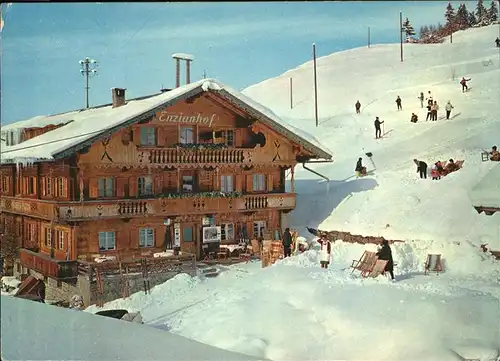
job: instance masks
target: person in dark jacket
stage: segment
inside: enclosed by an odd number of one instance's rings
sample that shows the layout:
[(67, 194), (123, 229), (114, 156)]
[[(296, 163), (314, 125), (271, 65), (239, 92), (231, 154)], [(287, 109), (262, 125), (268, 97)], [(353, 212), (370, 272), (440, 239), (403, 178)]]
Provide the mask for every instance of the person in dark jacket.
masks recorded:
[(401, 99), (399, 95), (398, 94), (396, 101), (395, 101), (397, 105), (397, 110), (399, 110), (397, 111), (402, 110)]
[(376, 120), (374, 122), (376, 137), (376, 139), (382, 138), (381, 129), (381, 124), (385, 122), (384, 121), (380, 121), (378, 116), (377, 118), (376, 116)]
[(424, 161), (420, 161), (416, 159), (413, 160), (417, 167), (417, 173), (420, 173), (420, 178), (422, 179), (426, 179), (427, 177), (427, 170), (428, 166)]
[(360, 114), (360, 111), (361, 105), (359, 101), (359, 99), (355, 104), (356, 113), (359, 114)]
[(286, 228), (283, 234), (283, 238), (282, 242), (284, 249), (284, 258), (289, 257), (291, 256), (292, 236), (289, 228)]
[(363, 172), (363, 168), (364, 168), (362, 164), (362, 158), (360, 157), (357, 162), (355, 167), (356, 177), (358, 177), (362, 176)]
[(500, 39), (498, 36), (495, 41), (496, 47), (500, 47)]
[(387, 240), (384, 239), (382, 242), (382, 246), (381, 248), (376, 254), (380, 260), (384, 260), (388, 261), (387, 263), (384, 271), (389, 272), (390, 276), (391, 276), (391, 280), (395, 280), (394, 273), (393, 274), (394, 265), (392, 255), (392, 251)]

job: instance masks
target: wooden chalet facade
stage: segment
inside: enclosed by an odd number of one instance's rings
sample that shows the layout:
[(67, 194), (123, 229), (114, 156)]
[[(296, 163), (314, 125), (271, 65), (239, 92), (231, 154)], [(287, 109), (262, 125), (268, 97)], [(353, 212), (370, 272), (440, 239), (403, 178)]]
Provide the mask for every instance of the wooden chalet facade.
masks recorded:
[[(3, 147), (1, 171), (1, 221), (5, 232), (15, 235), (21, 244), (20, 264), (23, 269), (33, 269), (47, 277), (63, 280), (74, 276), (77, 261), (93, 262), (97, 256), (116, 256), (122, 261), (149, 255), (179, 246), (182, 252), (202, 257), (204, 241), (211, 237), (223, 244), (239, 243), (240, 239), (257, 237), (264, 229), (281, 229), (283, 215), (296, 207), (293, 176), (295, 164), (313, 159), (331, 159), (331, 155), (316, 145), (289, 130), (235, 92), (226, 91), (221, 84), (207, 89), (207, 82), (198, 82), (173, 90), (171, 97), (166, 93), (154, 97), (165, 97), (165, 102), (131, 116), (127, 113), (124, 90), (113, 89), (113, 105), (81, 111), (79, 115), (94, 111), (95, 128), (76, 124), (90, 121), (84, 117), (61, 124), (52, 124), (48, 121), (37, 127), (25, 127), (21, 142), (13, 147)], [(38, 159), (35, 147), (44, 148), (42, 138), (59, 131), (60, 139), (78, 136), (84, 127), (95, 133), (58, 150), (47, 159)], [(99, 111), (106, 120), (116, 112), (125, 114), (111, 126), (99, 132)], [(285, 179), (288, 171), (292, 178), (290, 192), (285, 190)], [(215, 231), (203, 232), (206, 225), (214, 226)], [(28, 165), (18, 160), (24, 157), (31, 159)], [(139, 105), (151, 98), (134, 102)], [(31, 147), (29, 156), (25, 147)], [(40, 144), (34, 143), (40, 137)]]

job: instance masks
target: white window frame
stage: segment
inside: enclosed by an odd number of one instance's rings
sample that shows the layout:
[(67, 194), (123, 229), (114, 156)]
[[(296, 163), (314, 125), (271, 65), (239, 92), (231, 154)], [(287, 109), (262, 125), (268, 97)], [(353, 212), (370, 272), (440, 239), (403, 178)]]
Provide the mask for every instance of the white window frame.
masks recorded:
[(155, 245), (155, 233), (153, 228), (142, 228), (140, 229), (139, 230), (139, 247), (142, 248), (147, 248), (154, 247)]
[(28, 235), (30, 242), (34, 242), (37, 241), (36, 233), (37, 229), (37, 225), (32, 223), (29, 223), (28, 226)]
[(252, 188), (254, 192), (261, 192), (266, 190), (266, 178), (265, 174), (253, 174)]
[(55, 178), (56, 188), (56, 197), (66, 197), (64, 186), (64, 178), (62, 177), (57, 177)]
[(48, 196), (52, 195), (52, 177), (46, 177), (45, 188), (45, 194)]
[(51, 248), (52, 246), (52, 230), (49, 228), (45, 228), (45, 245), (46, 247)]
[(234, 192), (234, 175), (221, 175), (220, 186), (220, 191), (225, 193), (229, 193)]
[(64, 249), (65, 233), (64, 231), (60, 231), (59, 229), (58, 234), (58, 249), (62, 250)]
[(224, 241), (228, 241), (235, 240), (235, 231), (234, 224), (232, 223), (222, 223), (221, 226), (221, 240)]
[(140, 127), (140, 145), (143, 146), (154, 146), (157, 144), (156, 135), (156, 129), (153, 127), (149, 127), (143, 126), (145, 127)]
[[(98, 232), (98, 239), (99, 251), (104, 251), (115, 250), (116, 248), (116, 232), (114, 231), (105, 231), (103, 232)], [(110, 244), (112, 244), (112, 248), (111, 249)]]
[(234, 146), (234, 130), (232, 129), (227, 129), (229, 130), (224, 130), (222, 133), (225, 143), (228, 146)]
[(152, 177), (150, 176), (142, 176), (137, 178), (137, 192), (138, 196), (146, 196), (153, 195), (153, 186)]
[(253, 224), (253, 234), (256, 238), (260, 236), (266, 229), (266, 221), (254, 221)]
[(115, 181), (113, 177), (103, 177), (98, 179), (98, 197), (100, 198), (109, 197), (113, 197), (115, 193)]
[(194, 144), (194, 130), (192, 126), (182, 126), (180, 127), (179, 136), (179, 143), (182, 144)]

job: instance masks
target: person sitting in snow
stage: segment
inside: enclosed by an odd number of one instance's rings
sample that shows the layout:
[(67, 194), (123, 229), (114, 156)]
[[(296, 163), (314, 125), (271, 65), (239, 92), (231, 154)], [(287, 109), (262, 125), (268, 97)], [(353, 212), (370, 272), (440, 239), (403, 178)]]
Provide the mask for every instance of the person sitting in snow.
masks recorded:
[(437, 180), (441, 178), (441, 176), (445, 175), (445, 172), (443, 167), (441, 161), (437, 161), (431, 170), (432, 180)]
[(317, 240), (320, 244), (321, 246), (319, 255), (321, 268), (323, 268), (327, 269), (330, 262), (331, 254), (331, 243), (330, 241), (326, 239), (327, 238), (323, 236)]
[(459, 168), (456, 163), (455, 163), (453, 159), (450, 159), (446, 166), (445, 173), (446, 174), (448, 174), (458, 170)]
[(392, 254), (392, 251), (387, 240), (384, 239), (382, 242), (382, 246), (381, 248), (376, 254), (380, 260), (386, 260), (387, 262), (386, 266), (385, 267), (384, 272), (389, 272), (392, 281), (395, 281), (394, 273), (393, 272), (394, 266)]
[(366, 166), (365, 168), (362, 164), (362, 158), (360, 157), (357, 162), (356, 165), (355, 170), (357, 179), (358, 178), (366, 175)]
[(467, 82), (471, 80), (471, 78), (467, 79), (466, 80), (465, 77), (463, 77), (460, 82), (461, 86), (462, 84), (462, 92), (468, 91), (468, 89)]
[(490, 154), (490, 160), (493, 161), (500, 161), (500, 153), (497, 149), (497, 147), (496, 145), (492, 147), (492, 151), (488, 153)]
[(361, 105), (359, 101), (359, 99), (355, 104), (356, 114), (360, 114), (360, 111)]
[(418, 120), (418, 116), (414, 113), (412, 113), (411, 120), (411, 122), (416, 123)]

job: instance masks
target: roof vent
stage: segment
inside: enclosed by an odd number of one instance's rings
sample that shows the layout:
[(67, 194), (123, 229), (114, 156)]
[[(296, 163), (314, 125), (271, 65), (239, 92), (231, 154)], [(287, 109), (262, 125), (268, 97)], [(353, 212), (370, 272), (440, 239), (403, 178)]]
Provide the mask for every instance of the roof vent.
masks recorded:
[(125, 93), (126, 89), (122, 88), (112, 88), (112, 108), (120, 107), (121, 106), (125, 104)]

